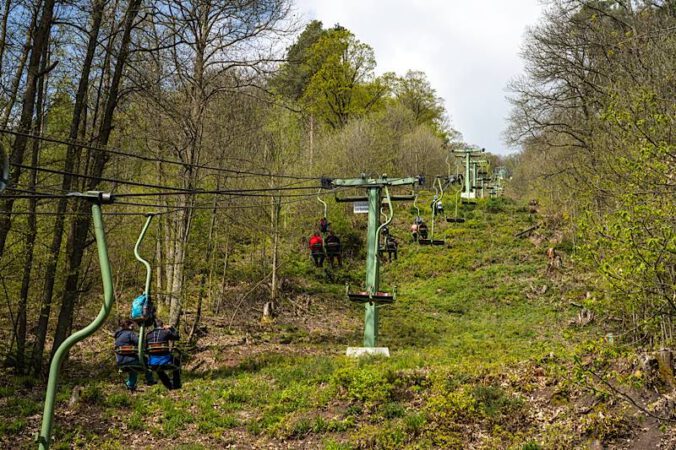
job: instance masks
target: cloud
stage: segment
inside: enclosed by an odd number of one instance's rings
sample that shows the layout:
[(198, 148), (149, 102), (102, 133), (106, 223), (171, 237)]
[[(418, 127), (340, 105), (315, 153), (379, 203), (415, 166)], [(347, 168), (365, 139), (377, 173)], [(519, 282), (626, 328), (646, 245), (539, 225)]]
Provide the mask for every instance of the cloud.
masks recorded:
[(509, 111), (505, 89), (508, 82), (522, 72), (523, 65), (518, 55), (526, 27), (535, 24), (542, 10), (539, 0), (490, 0), (486, 1), (434, 0), (296, 0), (296, 10), (308, 20), (319, 19), (327, 28), (338, 23), (354, 32), (357, 38), (373, 47), (378, 64), (377, 73), (394, 71), (401, 75), (410, 69), (425, 72), (433, 86), (444, 100), (454, 127), (462, 132), (466, 142), (484, 147), (489, 151), (503, 154), (511, 151), (502, 142), (501, 136)]

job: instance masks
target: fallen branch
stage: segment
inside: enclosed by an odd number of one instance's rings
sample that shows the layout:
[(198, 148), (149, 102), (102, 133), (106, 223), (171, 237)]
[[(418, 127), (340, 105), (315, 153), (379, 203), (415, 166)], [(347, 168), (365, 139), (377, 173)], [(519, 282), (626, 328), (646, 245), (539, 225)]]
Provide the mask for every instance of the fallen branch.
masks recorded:
[(631, 404), (643, 413), (647, 415), (660, 421), (672, 422), (676, 422), (676, 419), (669, 417), (665, 417), (654, 414), (645, 407), (641, 405), (629, 395), (621, 391), (591, 369), (584, 367), (581, 364), (580, 366), (584, 372), (585, 371), (589, 373), (600, 382), (608, 388), (613, 392)]
[(515, 238), (519, 238), (529, 234), (533, 231), (539, 228), (540, 226), (541, 225), (537, 224), (533, 226), (514, 235)]

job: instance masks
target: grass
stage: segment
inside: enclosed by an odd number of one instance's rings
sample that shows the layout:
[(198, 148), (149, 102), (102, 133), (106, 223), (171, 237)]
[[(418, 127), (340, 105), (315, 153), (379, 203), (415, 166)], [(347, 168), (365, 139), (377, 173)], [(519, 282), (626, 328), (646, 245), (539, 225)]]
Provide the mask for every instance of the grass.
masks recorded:
[[(530, 388), (519, 372), (552, 356), (567, 357), (586, 336), (565, 330), (574, 312), (560, 302), (561, 293), (544, 274), (544, 255), (526, 239), (514, 239), (514, 233), (530, 226), (532, 218), (510, 204), (497, 201), (461, 211), (468, 220), (463, 224), (441, 224), (438, 235), (445, 237), (448, 247), (422, 247), (403, 243), (398, 260), (383, 267), (382, 279), (385, 286), (397, 286), (398, 302), (381, 309), (380, 344), (391, 348), (392, 358), (351, 359), (342, 355), (345, 347), (329, 337), (340, 327), (351, 344), (360, 344), (362, 307), (344, 305), (342, 283), (326, 284), (325, 277), (300, 260), (287, 267), (303, 280), (305, 293), (317, 296), (316, 303), (329, 310), (335, 303), (337, 320), (325, 329), (308, 331), (280, 321), (261, 333), (265, 339), (298, 351), (291, 352), (265, 351), (198, 375), (185, 374), (184, 389), (167, 393), (160, 385), (131, 396), (111, 378), (88, 386), (82, 396), (100, 417), (118, 418), (107, 422), (105, 432), (96, 438), (82, 429), (57, 435), (57, 445), (76, 438), (89, 447), (115, 448), (123, 435), (149, 433), (159, 442), (167, 442), (175, 448), (214, 448), (228, 444), (263, 442), (332, 449), (373, 448), (540, 448), (537, 426), (527, 419), (530, 407), (524, 395)], [(0, 417), (14, 417), (11, 421), (0, 420), (0, 443), (20, 440), (16, 435), (26, 431), (26, 417), (36, 413), (40, 405), (34, 400), (9, 402), (15, 388), (8, 386), (1, 389)], [(414, 216), (405, 214), (390, 227), (402, 243), (408, 242), (407, 229)], [(341, 277), (357, 284), (364, 266), (351, 263)], [(530, 299), (527, 293), (547, 284), (547, 293)]]

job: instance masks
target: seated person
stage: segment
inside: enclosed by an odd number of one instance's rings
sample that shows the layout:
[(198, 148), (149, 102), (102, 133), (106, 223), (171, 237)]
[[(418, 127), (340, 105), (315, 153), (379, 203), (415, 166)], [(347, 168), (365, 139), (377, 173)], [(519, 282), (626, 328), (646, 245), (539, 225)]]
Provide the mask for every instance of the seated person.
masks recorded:
[(334, 265), (334, 260), (337, 259), (338, 265), (342, 267), (341, 244), (339, 238), (335, 235), (333, 231), (330, 230), (325, 242), (326, 248), (326, 253), (330, 264), (332, 268)]
[(319, 232), (315, 232), (312, 236), (309, 241), (309, 246), (314, 263), (316, 267), (322, 267), (324, 261), (325, 255), (323, 245), (323, 241), (321, 236)]
[(428, 229), (427, 225), (423, 222), (418, 227), (418, 229), (419, 235), (421, 239), (428, 239)]
[(430, 204), (431, 210), (433, 216), (436, 214), (438, 197), (439, 196), (435, 195), (434, 196)]
[[(177, 389), (181, 387), (180, 370), (180, 359), (172, 354), (170, 347), (170, 342), (179, 340), (179, 334), (177, 330), (168, 325), (164, 325), (161, 320), (156, 319), (156, 328), (147, 334), (148, 356), (148, 365), (151, 369), (156, 371), (161, 382), (169, 389)], [(171, 381), (162, 366), (175, 366), (171, 369), (173, 377)], [(153, 350), (153, 347), (158, 348), (161, 350)]]
[[(129, 319), (120, 320), (118, 331), (114, 334), (115, 339), (116, 361), (119, 369), (127, 372), (127, 379), (125, 382), (126, 387), (131, 391), (136, 390), (137, 380), (137, 371), (141, 364), (138, 358), (138, 335), (133, 330), (135, 323)], [(145, 370), (146, 384), (151, 385), (156, 384), (151, 371)]]
[(390, 235), (388, 235), (386, 239), (385, 248), (388, 254), (388, 259), (391, 263), (393, 255), (395, 260), (397, 259), (398, 243), (394, 237)]
[(328, 221), (326, 217), (322, 217), (324, 218), (320, 219), (319, 226), (320, 232), (323, 233), (324, 233), (328, 232), (329, 226), (329, 225)]
[(420, 226), (416, 223), (413, 223), (411, 226), (411, 231), (412, 241), (414, 241), (414, 242), (418, 240), (418, 226)]

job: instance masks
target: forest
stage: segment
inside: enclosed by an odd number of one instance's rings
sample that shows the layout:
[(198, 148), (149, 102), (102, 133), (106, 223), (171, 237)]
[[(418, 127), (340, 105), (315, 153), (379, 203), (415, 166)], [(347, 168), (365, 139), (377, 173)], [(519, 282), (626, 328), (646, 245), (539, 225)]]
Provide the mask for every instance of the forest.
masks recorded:
[[(104, 448), (431, 448), (667, 448), (676, 444), (674, 321), (676, 313), (676, 151), (673, 138), (676, 113), (676, 3), (669, 0), (546, 0), (544, 16), (524, 36), (521, 55), (527, 69), (506, 88), (511, 108), (503, 138), (518, 151), (505, 156), (488, 147), (475, 161), (482, 179), (470, 180), (468, 149), (478, 150), (454, 126), (439, 95), (422, 70), (379, 73), (374, 49), (343, 25), (299, 20), (292, 0), (185, 1), (181, 0), (3, 0), (0, 12), (0, 157), (6, 164), (0, 195), (0, 448), (35, 447), (52, 359), (63, 342), (94, 319), (104, 297), (99, 230), (92, 203), (101, 207), (115, 302), (100, 330), (67, 353), (59, 372), (54, 425), (41, 447)], [(158, 385), (127, 393), (115, 366), (114, 337), (119, 321), (128, 318), (134, 298), (151, 291), (157, 317), (181, 335), (183, 388), (169, 391)], [(371, 271), (398, 296), (392, 305), (365, 306), (380, 311), (381, 339), (391, 350), (392, 358), (345, 358), (345, 346), (359, 343), (365, 324), (363, 307), (345, 299), (346, 284), (358, 289)], [(411, 176), (417, 186), (392, 187), (393, 199), (375, 212), (377, 225), (386, 220), (400, 252), (394, 261), (376, 257), (379, 233), (341, 197), (365, 194), (362, 189), (338, 186), (336, 180), (370, 179), (381, 186)], [(314, 267), (307, 242), (324, 216), (342, 243), (342, 267)], [(409, 231), (421, 215), (442, 245), (421, 246)], [(115, 200), (103, 204), (72, 193), (109, 192)], [(443, 217), (428, 206), (443, 198)], [(147, 273), (138, 253), (150, 262)]]

